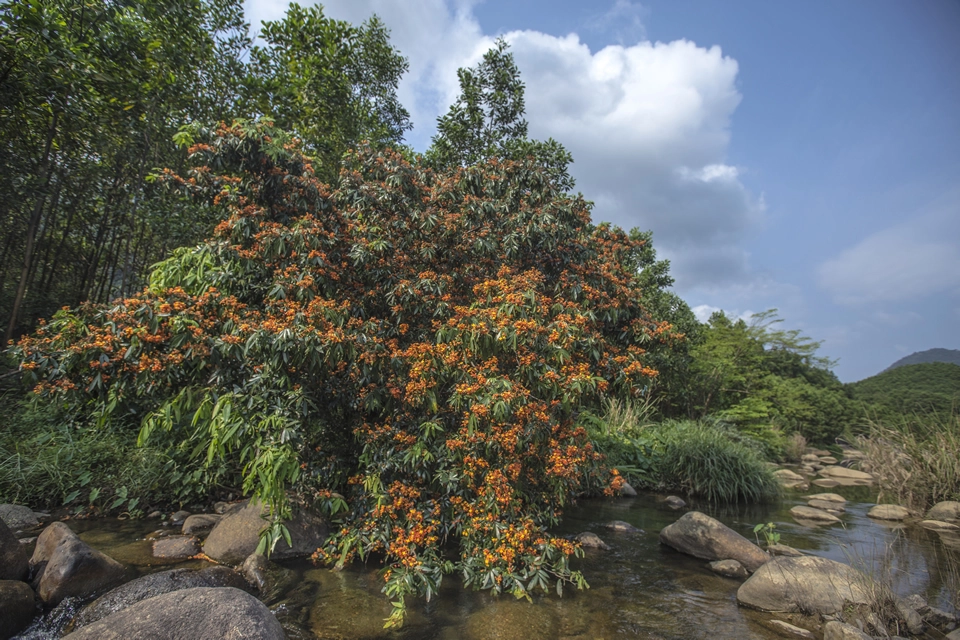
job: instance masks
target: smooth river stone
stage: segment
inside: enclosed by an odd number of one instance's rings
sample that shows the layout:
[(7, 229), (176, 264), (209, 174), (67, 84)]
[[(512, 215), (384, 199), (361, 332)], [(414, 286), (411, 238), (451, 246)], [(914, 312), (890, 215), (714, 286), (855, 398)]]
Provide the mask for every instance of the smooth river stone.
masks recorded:
[(840, 519), (833, 515), (822, 510), (807, 506), (795, 506), (790, 511), (791, 515), (796, 519), (801, 520), (805, 520), (828, 523), (839, 523)]
[(908, 518), (910, 514), (906, 508), (898, 505), (876, 505), (868, 511), (867, 516), (876, 519), (898, 521)]
[(810, 500), (817, 500), (833, 502), (844, 504), (848, 501), (842, 496), (835, 493), (820, 493), (804, 496), (805, 499)]
[(953, 531), (960, 530), (960, 526), (952, 523), (934, 520), (924, 520), (919, 523), (920, 526), (931, 530), (948, 531)]
[(844, 506), (840, 503), (831, 501), (819, 500), (808, 500), (808, 506), (818, 509), (825, 510), (831, 513), (841, 513), (845, 511)]

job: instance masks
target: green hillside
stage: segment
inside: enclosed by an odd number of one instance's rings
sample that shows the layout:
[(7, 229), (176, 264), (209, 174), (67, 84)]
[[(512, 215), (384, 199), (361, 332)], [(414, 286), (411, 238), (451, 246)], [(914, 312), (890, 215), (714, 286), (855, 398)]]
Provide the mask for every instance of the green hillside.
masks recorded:
[(865, 403), (875, 405), (883, 414), (891, 411), (903, 414), (923, 414), (956, 412), (960, 406), (960, 365), (942, 362), (932, 362), (920, 364), (909, 364), (892, 368), (872, 377), (847, 385), (852, 397)]
[(951, 363), (956, 365), (960, 365), (960, 350), (940, 348), (935, 348), (913, 353), (897, 361), (888, 367), (885, 371), (889, 371), (902, 366), (929, 363)]

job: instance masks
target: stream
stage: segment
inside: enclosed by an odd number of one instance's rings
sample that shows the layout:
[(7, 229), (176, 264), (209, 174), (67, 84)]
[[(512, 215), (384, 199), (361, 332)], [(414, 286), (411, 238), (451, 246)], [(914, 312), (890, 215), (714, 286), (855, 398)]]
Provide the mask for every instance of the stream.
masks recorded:
[[(740, 608), (735, 601), (739, 581), (712, 574), (704, 561), (678, 553), (658, 542), (659, 531), (691, 509), (708, 513), (751, 540), (755, 523), (774, 522), (782, 543), (808, 553), (854, 565), (876, 579), (889, 579), (899, 596), (917, 593), (938, 608), (954, 613), (960, 577), (960, 536), (942, 536), (920, 527), (872, 520), (865, 515), (877, 497), (875, 488), (841, 486), (829, 490), (848, 499), (841, 525), (807, 526), (796, 523), (788, 511), (795, 505), (806, 504), (802, 493), (788, 492), (784, 500), (768, 505), (715, 506), (689, 499), (687, 508), (675, 511), (663, 504), (664, 495), (642, 494), (636, 498), (585, 500), (568, 510), (557, 533), (567, 535), (593, 530), (612, 548), (608, 551), (587, 549), (585, 557), (572, 563), (585, 574), (590, 590), (537, 596), (533, 602), (462, 589), (456, 575), (447, 577), (439, 594), (428, 603), (418, 599), (409, 603), (407, 621), (403, 629), (386, 631), (381, 628), (392, 607), (380, 589), (379, 566), (358, 564), (340, 572), (315, 566), (308, 560), (282, 561), (282, 579), (263, 599), (276, 614), (291, 640), (316, 638), (352, 640), (372, 638), (498, 640), (646, 638), (668, 640), (704, 638), (770, 639), (784, 637), (767, 625), (772, 616)], [(177, 567), (206, 565), (202, 561), (156, 564), (145, 536), (157, 528), (157, 521), (99, 520), (67, 522), (87, 543), (144, 574)], [(28, 640), (56, 638), (70, 611), (61, 611), (59, 621), (49, 614), (19, 637)], [(643, 533), (616, 533), (601, 526), (612, 520), (622, 520), (642, 529)]]

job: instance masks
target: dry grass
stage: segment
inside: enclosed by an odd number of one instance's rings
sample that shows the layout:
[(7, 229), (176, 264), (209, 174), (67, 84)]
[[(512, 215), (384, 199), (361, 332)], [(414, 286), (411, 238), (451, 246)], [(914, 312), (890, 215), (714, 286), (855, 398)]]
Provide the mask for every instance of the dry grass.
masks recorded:
[(785, 439), (784, 448), (784, 456), (788, 461), (799, 462), (806, 450), (807, 444), (806, 438), (798, 432), (794, 432), (791, 436)]
[(916, 420), (896, 426), (890, 426), (874, 421), (870, 421), (868, 434), (860, 438), (860, 448), (865, 453), (870, 472), (877, 476), (880, 493), (879, 501), (895, 502), (921, 513), (937, 502), (960, 499), (960, 416), (928, 418), (922, 422)]

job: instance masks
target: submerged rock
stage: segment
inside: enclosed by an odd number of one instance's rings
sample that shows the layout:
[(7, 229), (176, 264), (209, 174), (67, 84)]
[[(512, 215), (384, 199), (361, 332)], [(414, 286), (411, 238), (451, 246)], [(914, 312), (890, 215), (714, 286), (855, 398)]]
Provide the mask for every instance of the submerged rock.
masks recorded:
[(680, 498), (676, 496), (669, 496), (665, 500), (665, 502), (670, 508), (675, 509), (680, 509), (686, 506), (685, 501)]
[(837, 523), (841, 522), (839, 518), (823, 510), (808, 506), (803, 506), (799, 505), (791, 508), (790, 513), (795, 519), (827, 523)]
[(463, 625), (460, 637), (466, 640), (526, 640), (554, 638), (560, 637), (560, 623), (554, 611), (545, 607), (532, 605), (524, 601), (501, 599), (469, 615)]
[(27, 583), (17, 580), (0, 580), (0, 639), (7, 640), (25, 628), (33, 618), (36, 613), (36, 597), (33, 591)]
[(189, 638), (193, 640), (238, 640), (252, 638), (259, 640), (284, 640), (285, 635), (281, 626), (271, 611), (261, 602), (246, 592), (230, 587), (217, 588), (200, 587), (179, 590), (146, 599), (66, 636), (71, 640), (133, 640)]
[(75, 629), (79, 629), (144, 600), (175, 591), (199, 587), (229, 587), (242, 588), (246, 587), (243, 577), (228, 567), (213, 566), (201, 570), (183, 569), (175, 569), (146, 575), (124, 584), (108, 592), (85, 607), (74, 620)]
[(753, 572), (770, 559), (769, 555), (753, 543), (717, 520), (700, 512), (693, 511), (687, 513), (678, 520), (661, 531), (659, 538), (661, 542), (683, 553), (707, 560), (717, 560), (734, 559), (740, 562), (748, 571)]
[(748, 578), (750, 574), (742, 564), (735, 560), (728, 559), (726, 560), (715, 561), (708, 564), (709, 569), (716, 574), (726, 577), (744, 580)]
[(794, 637), (804, 638), (810, 640), (815, 640), (814, 634), (808, 630), (796, 626), (780, 620), (771, 620), (769, 624), (781, 634)]
[(614, 520), (603, 524), (602, 526), (607, 529), (617, 532), (624, 533), (643, 533), (643, 531), (629, 523), (619, 520)]
[(591, 532), (583, 532), (575, 536), (574, 540), (580, 543), (583, 548), (595, 548), (605, 550), (609, 550), (610, 546), (605, 543), (599, 536)]
[(790, 613), (799, 612), (815, 615), (830, 615), (842, 611), (845, 603), (870, 604), (870, 598), (863, 575), (850, 566), (824, 558), (812, 556), (797, 557), (777, 557), (759, 568), (737, 591), (737, 601), (744, 606), (765, 611)]

